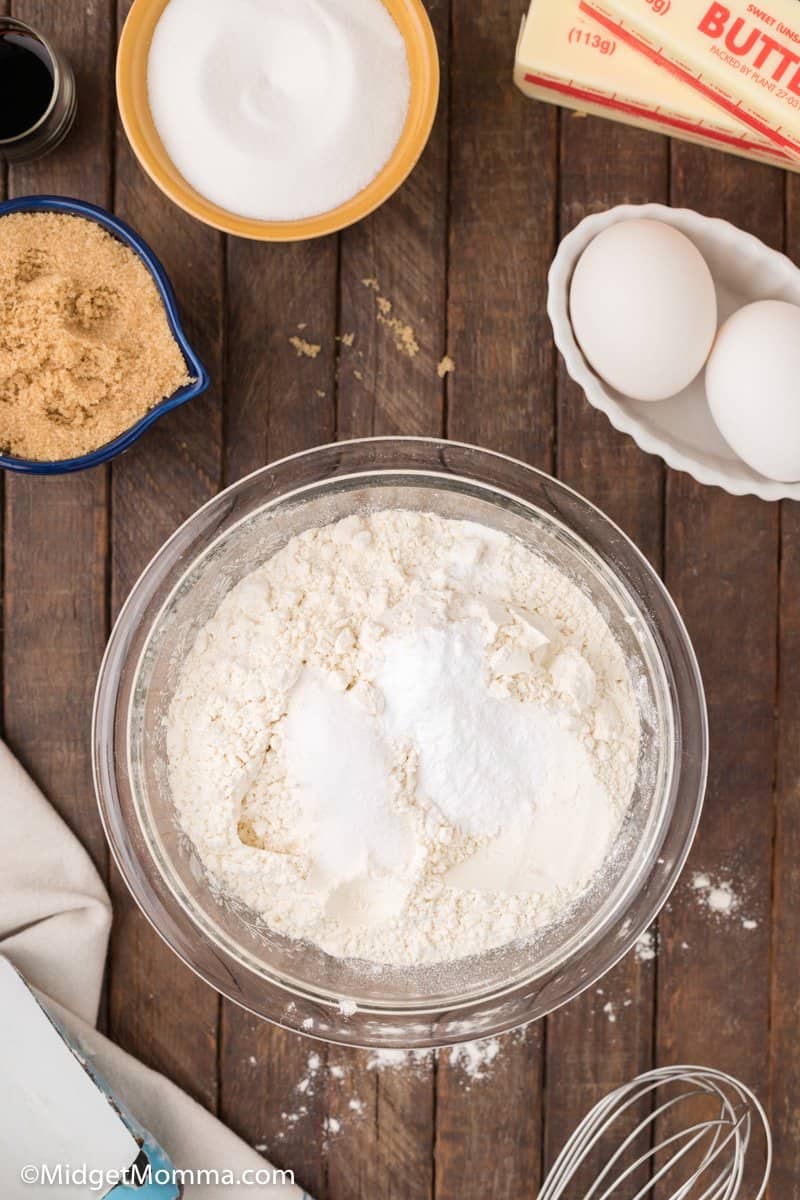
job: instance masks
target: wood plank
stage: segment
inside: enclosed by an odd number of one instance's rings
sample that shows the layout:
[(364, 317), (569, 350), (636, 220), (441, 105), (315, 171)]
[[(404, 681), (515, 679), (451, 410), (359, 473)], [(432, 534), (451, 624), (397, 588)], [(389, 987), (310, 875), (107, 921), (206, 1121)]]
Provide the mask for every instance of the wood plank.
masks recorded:
[(327, 1069), (327, 1046), (273, 1026), (223, 1000), (220, 1049), (220, 1117), (241, 1137), (265, 1155), (274, 1166), (294, 1172), (296, 1182), (318, 1200), (328, 1198), (326, 1155), (327, 1141), (325, 1127), (329, 1081)]
[(448, 350), (457, 368), (448, 381), (448, 436), (506, 452), (547, 470), (552, 466), (555, 355), (545, 305), (547, 271), (555, 249), (557, 177), (557, 116), (554, 107), (532, 103), (510, 85), (511, 61), (519, 28), (520, 6), (512, 0), (502, 0), (477, 7), (468, 0), (453, 0), (452, 31)]
[[(548, 1168), (579, 1121), (604, 1094), (652, 1066), (655, 960), (642, 961), (631, 953), (608, 977), (548, 1019), (547, 1093), (545, 1113), (545, 1158)], [(592, 409), (559, 360), (558, 383), (558, 476), (598, 505), (629, 534), (658, 570), (663, 559), (661, 538), (664, 471), (661, 461), (643, 454), (632, 440), (617, 433), (604, 415)], [(565, 236), (585, 215), (624, 203), (644, 203), (668, 198), (669, 148), (666, 139), (605, 121), (562, 113), (560, 174), (561, 236)]]
[(328, 1195), (331, 1200), (359, 1200), (367, 1196), (380, 1196), (386, 1200), (429, 1200), (433, 1193), (433, 1150), (434, 1104), (433, 1055), (402, 1056), (399, 1062), (375, 1068), (372, 1053), (331, 1047), (328, 1054), (328, 1128)]
[(226, 482), (232, 482), (275, 459), (333, 439), (335, 428), (336, 290), (338, 251), (337, 237), (280, 247), (229, 238), (227, 246), (227, 332), (225, 444)]
[[(159, 421), (126, 456), (112, 466), (111, 581), (112, 610), (115, 615), (142, 568), (176, 526), (217, 490), (222, 472), (221, 420), (222, 344), (222, 237), (188, 218), (157, 191), (135, 161), (121, 130), (117, 134), (115, 211), (131, 222), (162, 259), (176, 291), (189, 336), (215, 381), (211, 391)], [(115, 917), (110, 958), (110, 1035), (133, 1054), (166, 1074), (211, 1109), (216, 1106), (218, 996), (192, 975), (155, 935), (138, 910), (115, 872), (111, 883)], [(122, 0), (118, 10), (120, 29), (129, 5)]]
[[(398, 434), (440, 436), (443, 431), (444, 383), (437, 370), (446, 350), (449, 5), (435, 2), (427, 4), (437, 38), (442, 66), (442, 91), (436, 125), (420, 163), (402, 189), (377, 214), (343, 233), (341, 241), (337, 429), (340, 437)], [(328, 1056), (328, 1111), (337, 1135), (328, 1137), (328, 1195), (339, 1200), (379, 1194), (397, 1200), (420, 1200), (433, 1194), (434, 1073), (432, 1056), (379, 1071), (368, 1071), (369, 1054), (331, 1047)]]
[[(227, 242), (227, 298), (225, 442), (226, 483), (231, 482), (277, 458), (335, 438), (335, 396), (338, 241), (335, 237), (309, 243), (273, 247), (231, 239)], [(221, 1118), (278, 1166), (294, 1170), (297, 1181), (319, 1200), (327, 1196), (325, 1182), (326, 1047), (258, 1020), (223, 1000), (219, 1057)], [(291, 343), (292, 337), (308, 345), (304, 353)]]
[[(777, 1198), (796, 1196), (800, 1177), (800, 1057), (798, 1053), (798, 1030), (800, 1026), (800, 827), (800, 614), (796, 600), (800, 592), (800, 504), (787, 502), (782, 506), (779, 649), (778, 733), (776, 788), (776, 824), (774, 850), (774, 886), (772, 904), (772, 968), (770, 1088), (776, 1156), (771, 1195)], [(788, 175), (786, 251), (795, 262), (800, 262), (800, 181)]]
[[(94, 683), (106, 636), (107, 477), (103, 469), (49, 479), (5, 474), (5, 666), (4, 689), (5, 728), (8, 741), (104, 870), (108, 856), (93, 797), (90, 766), (89, 727)], [(44, 0), (14, 0), (12, 14), (53, 35), (75, 67), (80, 94), (80, 115), (67, 141), (50, 156), (30, 164), (19, 164), (9, 168), (9, 194), (56, 193), (79, 196), (103, 204), (109, 202), (109, 146), (111, 119), (110, 73), (114, 25), (112, 0), (65, 0), (56, 6)]]
[[(447, 379), (447, 434), (451, 437), (507, 452), (545, 469), (553, 469), (555, 359), (545, 307), (546, 275), (555, 249), (557, 177), (557, 116), (554, 109), (525, 100), (510, 84), (512, 54), (519, 27), (520, 6), (507, 0), (481, 6), (452, 0), (448, 350), (456, 369)], [(437, 1075), (435, 1196), (440, 1200), (480, 1200), (533, 1194), (540, 1175), (542, 1027), (538, 1025), (521, 1038), (507, 1039), (494, 1071), (470, 1091), (464, 1088), (460, 1068), (442, 1055)]]
[(485, 1078), (469, 1082), (457, 1057), (443, 1052), (439, 1057), (437, 1076), (436, 1146), (436, 1197), (445, 1200), (486, 1200), (508, 1200), (536, 1195), (541, 1172), (543, 1022), (500, 1039), (500, 1050)]
[[(773, 832), (774, 722), (777, 626), (778, 507), (749, 498), (734, 498), (717, 489), (701, 487), (684, 474), (669, 474), (667, 494), (666, 578), (695, 642), (708, 693), (712, 750), (710, 784), (702, 824), (687, 872), (665, 914), (659, 974), (658, 1058), (664, 1063), (695, 1062), (733, 1071), (767, 1098), (768, 1079), (771, 861)], [(779, 247), (783, 239), (783, 177), (780, 172), (686, 146), (674, 147), (672, 202), (728, 219)], [(715, 916), (692, 885), (693, 872), (705, 872), (714, 883), (730, 881), (741, 903), (729, 917)], [(756, 928), (744, 928), (744, 920), (756, 922)]]
[(337, 396), (339, 437), (393, 435), (440, 436), (443, 431), (444, 383), (438, 372), (446, 351), (447, 212), (448, 178), (449, 44), (449, 4), (430, 0), (427, 5), (439, 47), (442, 83), (438, 115), (427, 149), (407, 182), (389, 202), (369, 218), (341, 234), (339, 374)]

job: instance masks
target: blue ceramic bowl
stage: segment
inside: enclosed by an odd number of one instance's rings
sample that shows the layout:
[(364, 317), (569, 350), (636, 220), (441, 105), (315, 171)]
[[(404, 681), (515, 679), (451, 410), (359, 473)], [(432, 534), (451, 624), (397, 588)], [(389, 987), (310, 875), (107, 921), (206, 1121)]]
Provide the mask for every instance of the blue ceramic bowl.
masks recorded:
[(85, 455), (70, 459), (54, 461), (29, 460), (0, 454), (0, 467), (26, 473), (48, 475), (74, 472), (106, 463), (126, 450), (160, 417), (197, 396), (208, 388), (210, 380), (207, 372), (190, 345), (180, 323), (175, 295), (164, 269), (147, 244), (127, 225), (102, 208), (79, 200), (55, 196), (42, 195), (15, 199), (0, 204), (0, 218), (13, 212), (54, 212), (75, 215), (94, 221), (134, 251), (150, 271), (163, 302), (171, 331), (183, 354), (191, 382), (156, 405), (131, 427), (112, 441)]

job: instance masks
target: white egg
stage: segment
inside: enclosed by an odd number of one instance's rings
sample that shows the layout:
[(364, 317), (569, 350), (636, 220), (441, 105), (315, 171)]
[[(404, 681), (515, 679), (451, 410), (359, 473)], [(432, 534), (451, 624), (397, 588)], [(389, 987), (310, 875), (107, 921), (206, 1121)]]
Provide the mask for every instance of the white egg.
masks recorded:
[(681, 392), (698, 376), (706, 362), (717, 330), (717, 305), (715, 287), (708, 265), (693, 243), (677, 229), (659, 221), (634, 218), (608, 227), (591, 242), (576, 265), (571, 287), (570, 310), (574, 334), (589, 364), (606, 383), (630, 398), (645, 401), (660, 401)]
[(787, 482), (800, 481), (800, 308), (782, 301), (766, 300), (747, 305), (729, 318), (720, 331), (707, 367), (706, 389), (711, 412), (724, 438), (746, 464), (767, 478)]

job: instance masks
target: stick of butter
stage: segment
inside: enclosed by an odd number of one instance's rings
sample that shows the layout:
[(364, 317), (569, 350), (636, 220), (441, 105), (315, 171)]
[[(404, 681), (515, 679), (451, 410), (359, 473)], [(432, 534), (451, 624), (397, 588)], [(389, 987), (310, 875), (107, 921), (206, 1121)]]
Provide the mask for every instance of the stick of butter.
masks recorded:
[(644, 55), (647, 59), (686, 84), (783, 151), (800, 157), (800, 7), (796, 0), (763, 0), (759, 3), (737, 0), (721, 3), (716, 0), (581, 0), (581, 9), (607, 31)]
[(769, 141), (762, 138), (670, 73), (663, 71), (583, 13), (579, 0), (532, 0), (527, 18), (523, 22), (517, 48), (514, 79), (518, 87), (529, 96), (720, 149), (772, 164), (800, 169), (787, 154)]

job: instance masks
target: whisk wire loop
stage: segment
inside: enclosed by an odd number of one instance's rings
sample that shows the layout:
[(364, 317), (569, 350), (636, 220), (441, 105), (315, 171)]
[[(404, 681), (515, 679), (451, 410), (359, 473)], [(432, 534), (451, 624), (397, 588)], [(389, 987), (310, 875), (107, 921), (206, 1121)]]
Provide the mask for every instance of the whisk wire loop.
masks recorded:
[[(630, 1112), (648, 1102), (651, 1110), (620, 1140), (589, 1187), (581, 1192), (582, 1200), (611, 1200), (622, 1195), (620, 1189), (641, 1171), (649, 1169), (649, 1176), (631, 1200), (642, 1200), (674, 1179), (670, 1200), (739, 1200), (755, 1124), (763, 1135), (765, 1166), (758, 1191), (747, 1200), (763, 1200), (771, 1171), (772, 1159), (771, 1134), (765, 1111), (753, 1092), (733, 1077), (719, 1071), (692, 1066), (664, 1068), (646, 1073), (603, 1098), (588, 1114), (562, 1149), (539, 1195), (539, 1200), (577, 1200), (577, 1192), (568, 1192), (603, 1142), (611, 1139)], [(670, 1119), (674, 1128), (682, 1107), (702, 1101), (714, 1103), (716, 1113), (703, 1120), (695, 1110), (692, 1123), (658, 1140), (654, 1135), (662, 1119)], [(645, 1137), (647, 1148), (617, 1174), (621, 1161)], [(681, 1167), (681, 1183), (675, 1176)]]
[[(707, 1137), (710, 1127), (707, 1123), (702, 1123), (673, 1135), (647, 1151), (621, 1174), (598, 1200), (608, 1200), (625, 1180), (643, 1165), (654, 1159), (667, 1148), (675, 1143), (685, 1143), (658, 1171), (632, 1199), (638, 1200), (654, 1189), (657, 1182), (666, 1175), (688, 1154)], [(704, 1171), (710, 1160), (707, 1154), (693, 1176), (693, 1182)], [(678, 1192), (673, 1200), (679, 1200), (682, 1193)], [(593, 1194), (594, 1188), (587, 1195), (586, 1200)]]
[[(639, 1124), (624, 1140), (610, 1159), (590, 1191), (586, 1195), (585, 1200), (591, 1200), (597, 1188), (618, 1160), (649, 1126), (654, 1124), (673, 1104), (698, 1094), (693, 1092), (666, 1102), (646, 1116)], [(622, 1180), (641, 1166), (658, 1152), (656, 1149), (650, 1149), (599, 1199), (604, 1200)], [(617, 1117), (639, 1102), (642, 1096), (654, 1091), (652, 1087), (635, 1096), (619, 1109)], [(605, 1134), (605, 1126), (601, 1126), (593, 1140), (594, 1146)]]
[[(633, 1084), (618, 1089), (598, 1102), (590, 1115), (596, 1119), (591, 1123), (588, 1117), (578, 1128), (559, 1156), (547, 1181), (552, 1189), (560, 1182), (570, 1180), (577, 1169), (606, 1133), (606, 1125), (602, 1120), (608, 1112), (612, 1111), (620, 1098), (628, 1092), (639, 1080)], [(667, 1108), (671, 1107), (672, 1101), (668, 1101), (663, 1107), (647, 1115), (620, 1146), (589, 1193), (583, 1199), (590, 1200), (594, 1191), (618, 1158), (641, 1133)], [(632, 1092), (616, 1113), (615, 1120), (619, 1118), (657, 1088), (659, 1083), (648, 1082), (640, 1089)], [(698, 1092), (684, 1094), (680, 1099), (690, 1098)], [(540, 1200), (547, 1200), (544, 1190), (540, 1196)], [(560, 1192), (554, 1191), (553, 1196), (561, 1196)]]

